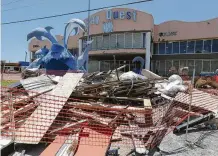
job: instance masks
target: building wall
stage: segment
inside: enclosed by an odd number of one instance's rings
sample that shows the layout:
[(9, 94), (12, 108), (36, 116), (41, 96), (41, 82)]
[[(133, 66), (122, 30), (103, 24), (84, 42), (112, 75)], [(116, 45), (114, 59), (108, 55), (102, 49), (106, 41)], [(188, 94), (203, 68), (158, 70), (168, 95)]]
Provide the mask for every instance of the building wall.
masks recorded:
[(159, 41), (165, 40), (167, 41), (184, 40), (201, 39), (214, 38), (218, 38), (218, 18), (214, 18), (214, 19), (198, 22), (193, 22), (173, 21), (168, 21), (155, 26), (154, 37), (154, 41), (158, 42)]

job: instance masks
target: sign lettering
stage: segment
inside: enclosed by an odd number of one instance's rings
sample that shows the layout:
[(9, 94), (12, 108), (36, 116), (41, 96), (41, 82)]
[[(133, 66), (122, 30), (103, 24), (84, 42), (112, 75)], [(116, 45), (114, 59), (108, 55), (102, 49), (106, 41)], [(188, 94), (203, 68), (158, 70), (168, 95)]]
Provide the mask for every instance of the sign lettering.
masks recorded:
[(176, 36), (177, 35), (177, 31), (173, 32), (163, 32), (159, 33), (159, 36), (162, 37), (172, 36)]
[(115, 19), (113, 20), (120, 19), (126, 19), (136, 21), (136, 16), (137, 14), (135, 10), (133, 11), (116, 11), (112, 12), (112, 10), (107, 10), (106, 13), (106, 19), (109, 20)]
[(103, 25), (103, 31), (104, 33), (108, 33), (113, 31), (113, 23), (111, 22), (104, 22)]

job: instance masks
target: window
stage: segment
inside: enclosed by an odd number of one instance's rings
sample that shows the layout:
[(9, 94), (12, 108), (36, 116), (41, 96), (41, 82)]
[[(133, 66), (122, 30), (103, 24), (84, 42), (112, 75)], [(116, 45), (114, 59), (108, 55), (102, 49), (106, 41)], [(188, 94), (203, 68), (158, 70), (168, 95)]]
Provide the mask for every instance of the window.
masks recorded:
[(92, 43), (92, 50), (96, 50), (96, 37), (92, 37), (93, 42)]
[(132, 48), (132, 33), (125, 33), (125, 48)]
[(195, 49), (195, 53), (202, 53), (203, 45), (203, 40), (197, 40), (196, 42)]
[(158, 66), (160, 66), (159, 71), (160, 76), (161, 75), (165, 75), (165, 61), (160, 61), (160, 65)]
[(187, 60), (187, 65), (189, 68), (189, 75), (193, 75), (194, 64), (194, 60)]
[(210, 60), (203, 60), (203, 71), (206, 72), (210, 72)]
[(141, 48), (142, 46), (142, 42), (141, 33), (133, 33), (133, 48)]
[(110, 37), (110, 49), (115, 49), (116, 47), (116, 34), (111, 34)]
[(179, 52), (179, 42), (173, 42), (173, 53), (178, 54)]
[(103, 43), (102, 48), (105, 49), (109, 49), (109, 35), (103, 35)]
[(172, 65), (172, 60), (166, 60), (166, 73), (169, 74), (171, 67), (172, 69), (173, 63)]
[(124, 48), (124, 34), (123, 33), (121, 34), (117, 34), (117, 48)]
[(178, 73), (179, 65), (179, 60), (173, 60), (173, 65), (175, 68)]
[(194, 74), (199, 75), (202, 71), (202, 60), (195, 60), (195, 67), (196, 73)]
[(158, 43), (154, 43), (154, 54), (158, 54)]
[(165, 47), (166, 44), (164, 43), (159, 43), (159, 54), (165, 54), (166, 45)]
[(143, 48), (146, 48), (146, 33), (143, 33)]
[(216, 52), (217, 54), (218, 50), (218, 39), (214, 39), (212, 42), (212, 52)]
[(172, 51), (173, 47), (171, 46), (173, 46), (172, 42), (168, 42), (167, 44), (166, 42), (166, 54), (172, 54)]
[(187, 45), (187, 41), (183, 41), (181, 42), (180, 43), (180, 52), (181, 54), (186, 53)]
[(186, 60), (180, 60), (180, 68), (186, 67)]
[(195, 41), (188, 41), (187, 49), (187, 53), (194, 53), (195, 43)]
[(218, 60), (212, 60), (211, 63), (211, 71), (213, 72), (217, 71), (215, 70), (218, 69)]
[(102, 36), (97, 36), (96, 39), (96, 47), (98, 50), (102, 49)]
[(212, 46), (211, 45), (211, 40), (204, 40), (204, 44), (203, 51), (205, 53), (210, 53), (211, 51)]

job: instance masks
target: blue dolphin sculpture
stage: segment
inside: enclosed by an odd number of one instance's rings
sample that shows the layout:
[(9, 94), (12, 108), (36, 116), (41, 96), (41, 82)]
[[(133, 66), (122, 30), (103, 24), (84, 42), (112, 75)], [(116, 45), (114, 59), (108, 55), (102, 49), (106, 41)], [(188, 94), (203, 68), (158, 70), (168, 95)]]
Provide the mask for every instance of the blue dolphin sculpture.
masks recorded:
[[(40, 63), (44, 65), (46, 69), (46, 72), (50, 70), (51, 71), (55, 71), (60, 70), (58, 71), (76, 70), (80, 70), (80, 69), (85, 72), (86, 70), (84, 66), (88, 59), (88, 51), (91, 46), (92, 41), (87, 42), (87, 44), (86, 48), (82, 54), (82, 55), (78, 57), (78, 58), (72, 55), (68, 50), (67, 44), (69, 39), (70, 34), (74, 31), (74, 35), (76, 35), (79, 33), (79, 29), (81, 29), (86, 32), (86, 27), (85, 23), (81, 20), (77, 19), (71, 19), (66, 25), (64, 31), (64, 44), (62, 45), (58, 43), (56, 39), (50, 32), (51, 28), (53, 27), (37, 28), (32, 31), (32, 32), (27, 35), (27, 40), (28, 40), (34, 37), (42, 41), (42, 37), (48, 38), (51, 43), (52, 43), (50, 51), (48, 51), (46, 47), (43, 48), (37, 51), (35, 54), (42, 58), (40, 59), (39, 59), (37, 64)], [(62, 75), (65, 73), (63, 71)]]
[(44, 37), (48, 39), (52, 44), (55, 43), (57, 43), (57, 41), (56, 37), (53, 36), (50, 31), (52, 30), (50, 29), (54, 29), (50, 26), (48, 26), (44, 28), (40, 27), (37, 28), (31, 31), (27, 36), (27, 41), (28, 41), (33, 38), (35, 37), (36, 38), (41, 41), (42, 39), (42, 37)]

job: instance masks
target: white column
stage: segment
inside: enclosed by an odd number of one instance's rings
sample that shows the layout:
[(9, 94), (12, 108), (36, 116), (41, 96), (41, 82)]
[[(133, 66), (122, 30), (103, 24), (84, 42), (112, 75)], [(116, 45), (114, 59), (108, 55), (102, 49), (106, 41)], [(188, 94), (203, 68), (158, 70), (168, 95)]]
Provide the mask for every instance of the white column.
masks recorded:
[(150, 70), (150, 65), (151, 51), (151, 32), (147, 32), (146, 35), (146, 49), (145, 62), (146, 66), (145, 64), (145, 69)]
[(82, 53), (82, 39), (79, 39), (79, 50), (78, 48), (79, 52), (79, 57)]

